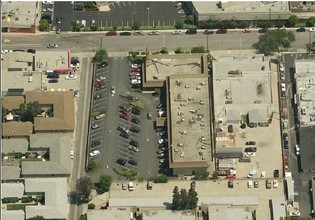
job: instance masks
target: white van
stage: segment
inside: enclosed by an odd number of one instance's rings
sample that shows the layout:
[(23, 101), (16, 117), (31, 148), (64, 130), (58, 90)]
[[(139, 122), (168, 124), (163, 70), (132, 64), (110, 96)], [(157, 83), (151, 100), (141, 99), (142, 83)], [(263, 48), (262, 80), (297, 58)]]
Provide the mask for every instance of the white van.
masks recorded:
[(248, 184), (247, 182), (248, 188), (253, 188), (253, 181), (252, 180), (248, 180)]
[(131, 191), (135, 190), (134, 189), (134, 185), (133, 182), (129, 182), (128, 186), (128, 190)]

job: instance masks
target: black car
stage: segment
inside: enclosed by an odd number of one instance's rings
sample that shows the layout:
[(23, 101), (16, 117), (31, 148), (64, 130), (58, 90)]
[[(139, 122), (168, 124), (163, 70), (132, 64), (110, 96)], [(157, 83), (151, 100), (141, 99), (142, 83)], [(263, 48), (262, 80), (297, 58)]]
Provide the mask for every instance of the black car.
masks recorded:
[(134, 133), (139, 133), (140, 131), (140, 129), (135, 127), (131, 127), (133, 128), (130, 128), (130, 131)]
[(93, 141), (91, 142), (91, 146), (92, 148), (100, 145), (102, 143), (98, 140)]
[(233, 133), (233, 125), (228, 125), (228, 131), (229, 133)]
[(254, 141), (248, 141), (244, 144), (247, 145), (255, 145), (257, 143)]
[(244, 152), (256, 152), (257, 150), (257, 148), (255, 147), (248, 147), (246, 148), (245, 148)]
[(49, 82), (47, 83), (58, 83), (58, 79), (51, 79), (47, 81)]
[(279, 178), (280, 174), (279, 176), (279, 170), (275, 169), (277, 170), (274, 170), (273, 176), (275, 177), (273, 178)]
[(125, 134), (129, 133), (125, 131), (127, 130), (123, 128), (119, 126), (118, 128), (117, 126), (117, 130), (123, 133), (127, 133)]
[(141, 125), (141, 121), (135, 118), (132, 118), (131, 121), (132, 122), (139, 125), (140, 123)]
[(141, 113), (141, 111), (137, 109), (135, 109), (133, 108), (131, 112), (132, 113), (136, 115), (140, 115)]
[(37, 51), (34, 49), (28, 49), (27, 52), (30, 53), (35, 53)]
[(287, 133), (283, 133), (283, 140), (285, 141), (289, 141), (288, 134)]
[(108, 66), (108, 63), (107, 62), (103, 62), (99, 64), (98, 63), (98, 68), (103, 68)]
[(197, 29), (195, 28), (191, 28), (189, 29), (184, 33), (187, 34), (197, 34)]
[(52, 72), (51, 74), (51, 72), (47, 74), (47, 78), (52, 79), (58, 79), (59, 78), (59, 74), (58, 73), (54, 73)]
[(194, 181), (192, 182), (191, 183), (191, 189), (195, 189), (196, 187), (196, 182)]
[(305, 32), (307, 30), (303, 27), (301, 27), (297, 29), (296, 32)]
[(209, 34), (207, 35), (211, 34), (214, 34), (214, 31), (212, 30), (206, 30), (202, 33), (205, 34)]
[(128, 139), (129, 139), (130, 135), (126, 134), (128, 133), (122, 132), (121, 131), (120, 136), (125, 138)]
[(134, 160), (128, 160), (127, 164), (128, 162), (128, 164), (136, 166), (137, 164), (138, 163)]
[(289, 148), (288, 143), (288, 141), (284, 140), (284, 149), (288, 149)]
[(129, 145), (136, 146), (134, 147), (139, 147), (139, 143), (135, 141), (133, 141), (133, 140), (129, 142)]
[(258, 33), (265, 33), (269, 31), (268, 28), (262, 28), (258, 30)]
[(127, 161), (123, 159), (119, 158), (120, 159), (117, 159), (116, 163), (123, 166), (127, 166)]
[(228, 188), (233, 188), (234, 186), (234, 181), (233, 180), (229, 180), (228, 183)]
[(122, 32), (121, 31), (120, 36), (130, 36), (131, 34), (131, 32), (127, 31), (126, 32)]

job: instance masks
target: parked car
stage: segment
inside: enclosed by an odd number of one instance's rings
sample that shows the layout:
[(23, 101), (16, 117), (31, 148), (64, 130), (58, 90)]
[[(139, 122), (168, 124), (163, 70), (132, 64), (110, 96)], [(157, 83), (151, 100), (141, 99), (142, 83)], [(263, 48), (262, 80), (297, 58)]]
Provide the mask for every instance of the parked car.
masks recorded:
[(77, 98), (79, 97), (80, 93), (80, 91), (79, 90), (75, 90), (74, 93), (74, 97)]
[(252, 31), (248, 28), (246, 28), (241, 32), (246, 33), (250, 33)]
[(118, 126), (117, 129), (118, 131), (123, 132), (128, 134), (129, 133), (129, 129), (125, 128), (127, 127), (122, 127)]
[(135, 118), (132, 118), (131, 121), (132, 123), (140, 125), (138, 124), (141, 124), (141, 121)]
[(138, 134), (140, 131), (140, 129), (136, 127), (131, 127), (130, 130), (131, 132), (136, 133)]
[(122, 132), (121, 131), (120, 136), (124, 138), (129, 139), (130, 135), (124, 132)]
[(147, 113), (147, 119), (150, 120), (152, 119), (152, 114), (151, 113)]
[(141, 75), (140, 72), (130, 72), (129, 75), (130, 77), (134, 76), (139, 77)]
[(243, 154), (247, 157), (255, 157), (255, 153), (253, 152), (246, 152)]
[(149, 35), (159, 35), (159, 32), (157, 31), (152, 31), (147, 34)]
[(74, 159), (74, 151), (72, 149), (70, 152), (70, 158), (73, 159)]
[(117, 159), (116, 163), (123, 166), (127, 166), (127, 161), (123, 159), (119, 158), (120, 159)]
[(104, 98), (104, 94), (98, 94), (94, 96), (94, 100), (98, 100), (102, 98)]
[(131, 85), (140, 84), (141, 84), (141, 80), (138, 80), (134, 79), (133, 81), (133, 78), (130, 82)]
[(244, 152), (256, 152), (257, 150), (257, 148), (255, 147), (248, 147), (244, 149)]
[(228, 183), (228, 188), (233, 188), (234, 186), (234, 181), (233, 180), (229, 180)]
[(278, 188), (278, 184), (279, 186), (278, 181), (278, 180), (273, 180), (273, 188)]
[(168, 139), (162, 139), (164, 138), (158, 140), (159, 145), (160, 144), (163, 144), (168, 142)]
[(227, 29), (218, 29), (216, 32), (216, 34), (226, 34), (227, 33)]
[(285, 65), (282, 63), (280, 63), (279, 66), (280, 71), (284, 72), (285, 70)]
[(244, 144), (247, 145), (255, 145), (257, 143), (254, 141), (248, 141)]
[(140, 115), (141, 113), (142, 112), (136, 109), (132, 109), (132, 111), (131, 112), (136, 115)]
[(266, 180), (266, 187), (267, 189), (271, 189), (271, 180)]
[(137, 162), (134, 160), (128, 160), (127, 163), (134, 166), (137, 166)]
[(121, 118), (125, 120), (129, 121), (129, 117), (127, 115), (121, 114), (120, 117)]
[(139, 151), (139, 148), (134, 146), (129, 146), (128, 149), (132, 151), (137, 152)]
[(139, 147), (139, 143), (133, 140), (132, 139), (129, 143), (129, 145), (136, 146), (134, 147)]
[(307, 30), (303, 27), (301, 27), (297, 29), (296, 32), (305, 32)]
[(123, 182), (125, 183), (122, 183), (122, 190), (126, 190), (127, 188), (127, 183)]
[(47, 48), (58, 48), (58, 45), (56, 44), (49, 43), (47, 46)]
[(285, 140), (284, 139), (283, 146), (284, 144), (284, 149), (288, 149), (290, 147), (288, 146), (289, 142)]
[(233, 133), (233, 125), (228, 125), (228, 131), (229, 133)]
[(248, 188), (253, 188), (253, 181), (252, 180), (248, 180), (247, 184)]
[(185, 33), (186, 34), (190, 34), (188, 35), (193, 34), (197, 34), (197, 28), (192, 28), (188, 29)]
[(140, 68), (142, 66), (140, 64), (132, 63), (131, 66), (131, 68)]
[(117, 36), (117, 32), (115, 31), (110, 31), (105, 34), (107, 36)]
[(258, 181), (254, 181), (254, 188), (259, 188), (259, 182)]
[(280, 78), (281, 80), (285, 80), (285, 73), (284, 72), (280, 72)]
[(129, 191), (133, 191), (134, 190), (134, 186), (133, 182), (129, 182), (128, 185), (128, 189)]
[(34, 49), (28, 49), (27, 52), (30, 53), (36, 53), (36, 50)]
[(114, 95), (116, 91), (116, 90), (115, 86), (112, 86), (110, 91), (112, 95)]
[(100, 114), (96, 116), (95, 115), (95, 120), (99, 120), (105, 118), (106, 114), (105, 116), (105, 113), (102, 113)]
[(287, 133), (283, 133), (283, 140), (285, 141), (289, 141), (289, 138)]
[(123, 32), (120, 32), (120, 36), (130, 36), (131, 34), (131, 32), (127, 31)]
[(273, 174), (274, 178), (279, 178), (280, 174), (279, 175), (279, 170), (278, 169), (274, 170), (274, 173)]
[(58, 79), (51, 79), (47, 81), (49, 82), (47, 83), (58, 83)]
[(99, 81), (95, 83), (95, 87), (101, 87), (105, 86), (105, 82), (103, 81)]
[(128, 107), (126, 105), (120, 104), (119, 107), (120, 109), (124, 109), (128, 111)]
[(136, 31), (135, 30), (134, 35), (139, 36), (144, 35), (144, 32), (140, 31)]
[(107, 79), (105, 78), (107, 77), (101, 76), (97, 78), (96, 81), (97, 82), (103, 81)]
[(252, 178), (257, 174), (257, 170), (256, 169), (252, 169), (247, 176), (247, 178)]
[(212, 30), (208, 30), (208, 29), (204, 31), (203, 30), (203, 34), (208, 34), (206, 35), (213, 34), (214, 34), (214, 31)]
[(196, 182), (194, 181), (192, 181), (190, 185), (191, 190), (192, 189), (196, 189)]
[(308, 30), (311, 32), (315, 32), (315, 27), (313, 27)]
[(180, 30), (176, 30), (172, 32), (172, 35), (181, 35), (182, 32)]
[(102, 125), (96, 124), (92, 124), (91, 128), (94, 130), (95, 129), (102, 127)]
[(88, 154), (92, 157), (99, 155), (100, 155), (100, 151), (99, 150), (95, 150), (89, 153), (91, 154)]
[(103, 68), (108, 66), (108, 63), (107, 62), (103, 62), (99, 64), (98, 63), (98, 68)]
[(298, 157), (300, 154), (300, 149), (299, 145), (296, 144), (295, 147), (295, 152)]
[(91, 143), (91, 147), (93, 148), (98, 146), (102, 143), (98, 140), (93, 141)]
[(66, 76), (65, 79), (68, 80), (74, 80), (78, 77), (77, 76), (73, 74), (70, 74)]

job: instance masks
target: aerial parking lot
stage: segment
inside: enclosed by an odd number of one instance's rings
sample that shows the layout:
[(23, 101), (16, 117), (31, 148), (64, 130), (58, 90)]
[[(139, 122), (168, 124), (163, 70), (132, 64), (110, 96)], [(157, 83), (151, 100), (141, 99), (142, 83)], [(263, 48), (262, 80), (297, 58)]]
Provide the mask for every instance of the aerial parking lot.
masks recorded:
[[(157, 153), (159, 144), (158, 143), (159, 135), (155, 132), (154, 122), (157, 115), (157, 111), (156, 107), (160, 102), (159, 98), (151, 96), (153, 94), (144, 94), (137, 92), (133, 92), (131, 88), (133, 86), (131, 82), (136, 73), (131, 71), (136, 66), (132, 66), (127, 58), (115, 57), (110, 57), (107, 63), (97, 65), (93, 85), (93, 93), (92, 97), (93, 101), (92, 105), (90, 139), (88, 146), (88, 153), (99, 150), (101, 154), (89, 157), (89, 161), (94, 161), (102, 167), (97, 171), (89, 174), (93, 180), (97, 181), (100, 175), (105, 173), (116, 176), (114, 169), (122, 170), (126, 168), (135, 172), (142, 177), (150, 177), (158, 174), (160, 165), (159, 160), (161, 159)], [(131, 105), (129, 99), (121, 96), (128, 93), (135, 97), (144, 104), (145, 108), (143, 109)], [(153, 117), (148, 119), (148, 112)], [(96, 119), (99, 115), (100, 119)]]

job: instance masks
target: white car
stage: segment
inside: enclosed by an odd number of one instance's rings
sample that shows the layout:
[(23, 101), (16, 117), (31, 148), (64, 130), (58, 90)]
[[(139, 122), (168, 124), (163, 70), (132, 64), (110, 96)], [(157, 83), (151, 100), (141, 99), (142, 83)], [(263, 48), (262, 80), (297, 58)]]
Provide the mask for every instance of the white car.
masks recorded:
[(172, 35), (181, 35), (182, 32), (180, 30), (176, 30), (172, 32)]
[(141, 80), (141, 77), (139, 76), (130, 76), (130, 80), (135, 80), (133, 79), (137, 80)]
[(139, 151), (139, 148), (138, 147), (130, 146), (127, 148), (132, 151), (137, 152)]
[(138, 72), (131, 72), (130, 71), (129, 76), (140, 76), (140, 73)]
[(141, 84), (141, 80), (136, 80), (132, 79), (130, 82), (130, 84), (134, 85), (137, 84)]
[(160, 144), (169, 142), (168, 141), (168, 139), (159, 139), (158, 142)]
[(127, 183), (123, 182), (125, 183), (122, 183), (122, 190), (126, 190), (127, 188)]
[(49, 44), (48, 43), (47, 48), (58, 48), (58, 45), (56, 44)]
[(74, 151), (72, 149), (70, 152), (70, 158), (73, 159), (74, 157)]
[(273, 180), (273, 186), (274, 188), (278, 188), (278, 180)]
[(311, 27), (309, 31), (311, 32), (315, 32), (315, 27), (312, 27), (312, 29)]
[(71, 74), (67, 76), (64, 78), (67, 80), (73, 80), (77, 79), (77, 76), (75, 75)]
[(161, 163), (164, 163), (165, 159), (161, 159), (160, 158), (159, 163), (163, 164)]
[(257, 170), (256, 169), (252, 169), (247, 176), (247, 178), (252, 178), (257, 174)]
[(96, 83), (97, 82), (101, 81), (106, 80), (106, 77), (102, 76), (100, 76), (100, 77), (96, 79)]
[(104, 118), (105, 118), (106, 115), (103, 113), (94, 117), (96, 118), (94, 119), (98, 120)]
[(141, 66), (138, 64), (132, 63), (131, 66), (131, 68), (139, 68)]
[(245, 152), (244, 155), (248, 157), (255, 157), (255, 153), (253, 152)]
[(112, 95), (114, 95), (116, 91), (116, 88), (113, 86), (112, 86), (110, 91)]
[(295, 147), (296, 155), (299, 156), (300, 154), (300, 150), (299, 145), (295, 145)]
[(286, 91), (286, 88), (285, 83), (281, 83), (281, 91), (284, 92)]
[(253, 188), (253, 181), (252, 180), (248, 180), (247, 184), (248, 188)]
[(265, 170), (264, 172), (263, 170), (261, 173), (261, 178), (265, 178), (266, 174)]
[(75, 90), (74, 93), (74, 97), (77, 98), (79, 97), (80, 93), (80, 91), (79, 90)]
[(285, 80), (285, 76), (284, 72), (281, 72), (280, 74), (280, 78), (281, 80)]
[(279, 67), (280, 71), (284, 71), (283, 72), (285, 71), (285, 67), (283, 63), (280, 63)]
[(100, 151), (99, 150), (95, 150), (89, 153), (91, 154), (88, 154), (92, 157), (99, 155), (100, 155)]

